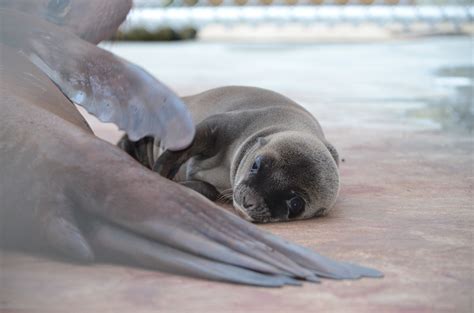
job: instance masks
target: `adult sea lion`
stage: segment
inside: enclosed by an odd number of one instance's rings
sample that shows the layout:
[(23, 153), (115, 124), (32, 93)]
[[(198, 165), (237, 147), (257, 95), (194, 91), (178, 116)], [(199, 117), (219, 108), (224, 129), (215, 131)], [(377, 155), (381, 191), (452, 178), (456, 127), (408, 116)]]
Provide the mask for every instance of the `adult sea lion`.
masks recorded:
[(238, 213), (248, 220), (256, 222), (270, 222), (303, 219), (324, 214), (335, 203), (339, 188), (338, 157), (336, 149), (327, 141), (317, 120), (306, 110), (291, 100), (275, 92), (258, 88), (233, 86), (218, 88), (195, 95), (182, 98), (189, 108), (197, 127), (197, 133), (193, 145), (181, 151), (166, 151), (159, 156), (157, 148), (161, 142), (147, 138), (135, 143), (124, 137), (118, 144), (143, 164), (153, 168), (164, 176), (171, 178), (177, 173), (174, 179), (214, 200), (221, 194), (228, 195), (231, 189), (233, 203)]
[[(297, 279), (317, 281), (319, 277), (341, 278), (380, 277), (380, 272), (356, 265), (333, 261), (302, 247), (282, 240), (222, 210), (197, 193), (165, 179), (141, 166), (120, 149), (96, 137), (71, 101), (75, 102), (103, 120), (115, 122), (135, 139), (148, 135), (161, 137), (170, 150), (186, 148), (194, 138), (194, 126), (184, 105), (176, 95), (142, 69), (91, 44), (86, 34), (94, 34), (92, 43), (109, 35), (109, 28), (96, 27), (95, 21), (102, 19), (105, 13), (86, 9), (95, 5), (94, 0), (32, 1), (37, 9), (23, 13), (16, 10), (17, 0), (5, 1), (0, 2), (0, 51), (0, 221), (2, 246), (17, 248), (29, 246), (51, 248), (76, 260), (88, 262), (104, 256), (155, 269), (216, 280), (263, 286), (279, 286), (299, 283)], [(123, 20), (131, 1), (106, 0), (100, 2), (106, 7), (119, 6), (124, 8), (107, 17), (115, 19), (114, 26)], [(89, 22), (81, 28), (67, 28), (69, 24), (82, 19)], [(43, 18), (50, 15), (69, 17), (65, 19)]]

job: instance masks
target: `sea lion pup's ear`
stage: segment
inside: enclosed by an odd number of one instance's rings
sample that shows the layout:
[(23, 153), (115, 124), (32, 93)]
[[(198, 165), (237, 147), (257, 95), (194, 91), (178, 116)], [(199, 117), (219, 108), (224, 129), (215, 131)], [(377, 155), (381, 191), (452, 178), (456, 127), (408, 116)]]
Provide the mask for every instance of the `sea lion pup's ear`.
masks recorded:
[(85, 41), (64, 29), (50, 23), (16, 11), (1, 9), (0, 16), (2, 22), (1, 41), (25, 55), (47, 75), (71, 101), (81, 106), (104, 122), (112, 122), (127, 133), (131, 140), (137, 140), (148, 135), (159, 138), (166, 149), (179, 150), (187, 147), (193, 140), (195, 129), (190, 114), (182, 100), (167, 87), (141, 68)]
[(331, 154), (337, 165), (339, 166), (339, 155), (337, 151), (333, 145), (326, 141), (324, 141), (324, 143), (327, 148)]
[(266, 145), (268, 143), (268, 139), (267, 139), (264, 137), (258, 137), (257, 140), (257, 142), (260, 147)]
[(35, 16), (40, 19), (45, 20), (65, 28), (74, 33), (81, 38), (95, 44), (114, 35), (118, 27), (125, 19), (132, 6), (132, 0), (33, 0), (0, 0), (0, 7), (20, 11), (27, 14)]

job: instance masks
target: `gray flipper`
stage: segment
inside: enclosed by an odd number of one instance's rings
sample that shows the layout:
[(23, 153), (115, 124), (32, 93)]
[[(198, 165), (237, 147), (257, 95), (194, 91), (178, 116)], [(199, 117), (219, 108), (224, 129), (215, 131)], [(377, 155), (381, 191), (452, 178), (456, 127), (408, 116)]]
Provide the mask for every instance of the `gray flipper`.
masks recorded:
[(163, 146), (171, 150), (179, 150), (187, 147), (193, 140), (195, 129), (190, 115), (183, 101), (169, 89), (141, 68), (118, 57), (79, 38), (70, 32), (50, 23), (13, 10), (0, 9), (1, 29), (1, 41), (25, 55), (51, 79), (71, 101), (81, 106), (104, 122), (113, 122), (126, 132), (133, 141), (149, 135), (160, 138)]
[[(369, 277), (378, 278), (383, 277), (383, 273), (377, 270), (349, 263), (341, 262), (337, 262), (301, 246), (293, 244), (269, 233), (262, 231), (256, 231), (253, 229), (247, 228), (247, 233), (257, 239), (262, 241), (280, 251), (288, 257), (294, 260), (299, 264), (310, 270), (317, 275), (323, 277), (335, 279), (357, 279), (363, 277)], [(233, 220), (236, 229), (240, 229), (246, 225), (243, 220)]]
[(153, 154), (154, 142), (154, 138), (148, 136), (141, 139), (137, 141), (131, 141), (126, 134), (117, 142), (117, 146), (131, 156), (141, 164), (146, 167), (150, 169), (154, 166)]
[(147, 268), (174, 273), (178, 273), (201, 278), (244, 284), (269, 287), (279, 287), (285, 285), (301, 285), (301, 282), (287, 276), (279, 274), (267, 275), (243, 268), (214, 261), (191, 254), (143, 237), (110, 224), (98, 222), (94, 225), (93, 229), (89, 234), (89, 240), (94, 243), (94, 248), (98, 251), (107, 251), (103, 257), (115, 260), (118, 258), (124, 260), (134, 260), (135, 265), (139, 265)]
[(154, 163), (152, 170), (169, 179), (173, 179), (181, 166), (183, 164), (191, 158), (197, 156), (204, 158), (212, 157), (218, 151), (217, 142), (219, 134), (217, 123), (216, 124), (212, 118), (199, 123), (196, 127), (195, 137), (191, 145), (185, 149), (178, 151), (173, 151), (167, 150), (162, 153)]
[[(181, 161), (175, 162), (180, 159), (184, 160), (187, 158), (206, 151), (210, 141), (211, 144), (213, 140), (207, 135), (202, 136), (203, 132), (201, 131), (203, 128), (198, 127), (197, 136), (196, 136), (192, 146), (183, 151), (175, 152), (165, 151), (158, 162), (154, 162), (153, 157), (154, 139), (151, 137), (145, 137), (137, 141), (131, 141), (126, 134), (121, 138), (117, 144), (118, 147), (123, 150), (144, 166), (150, 169), (153, 169), (158, 172), (163, 176), (174, 176), (180, 165)], [(198, 180), (187, 180), (185, 181), (178, 181), (181, 185), (191, 189), (203, 195), (212, 201), (217, 200), (220, 194), (216, 187), (206, 182)]]

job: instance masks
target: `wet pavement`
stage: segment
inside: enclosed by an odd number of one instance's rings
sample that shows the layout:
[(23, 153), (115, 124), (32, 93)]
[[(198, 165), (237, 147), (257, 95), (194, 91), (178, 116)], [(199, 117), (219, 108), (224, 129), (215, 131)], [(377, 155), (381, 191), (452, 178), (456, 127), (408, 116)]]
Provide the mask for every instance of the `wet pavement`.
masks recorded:
[[(328, 138), (336, 147), (344, 160), (340, 165), (342, 188), (336, 206), (327, 217), (304, 221), (260, 226), (274, 233), (340, 260), (352, 261), (382, 270), (386, 278), (355, 281), (333, 281), (279, 289), (254, 288), (205, 281), (113, 265), (79, 266), (21, 254), (7, 253), (2, 255), (2, 284), (0, 288), (0, 309), (10, 312), (332, 312), (473, 312), (474, 293), (473, 208), (474, 158), (472, 85), (473, 81), (473, 40), (466, 37), (442, 37), (368, 43), (336, 44), (247, 44), (243, 43), (103, 44), (109, 49), (143, 66), (183, 96), (221, 85), (250, 85), (269, 88), (282, 93), (304, 105), (319, 119)], [(98, 124), (91, 119), (94, 127), (100, 136), (113, 142), (120, 134), (110, 125)]]

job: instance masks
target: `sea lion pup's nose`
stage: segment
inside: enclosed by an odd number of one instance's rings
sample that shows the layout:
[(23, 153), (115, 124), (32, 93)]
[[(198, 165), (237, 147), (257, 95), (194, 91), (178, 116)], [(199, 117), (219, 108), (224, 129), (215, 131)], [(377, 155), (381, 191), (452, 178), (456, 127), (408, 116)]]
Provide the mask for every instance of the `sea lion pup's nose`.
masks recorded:
[(248, 200), (247, 196), (244, 196), (242, 202), (243, 207), (246, 209), (248, 209), (255, 206), (256, 204), (253, 202)]

